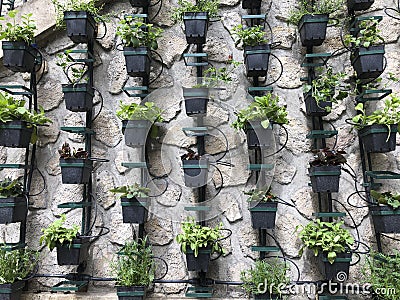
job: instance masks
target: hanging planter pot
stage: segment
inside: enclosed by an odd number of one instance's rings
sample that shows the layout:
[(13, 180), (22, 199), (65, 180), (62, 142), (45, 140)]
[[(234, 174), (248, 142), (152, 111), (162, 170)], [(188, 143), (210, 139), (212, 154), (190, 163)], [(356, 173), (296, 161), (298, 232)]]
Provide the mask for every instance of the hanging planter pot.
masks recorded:
[(66, 25), (67, 32), (67, 36), (75, 43), (87, 43), (95, 38), (97, 31), (96, 23), (93, 17), (89, 12), (85, 11), (64, 11), (64, 18)]
[(252, 227), (256, 229), (271, 229), (275, 227), (275, 221), (278, 202), (250, 202), (250, 209), (252, 223)]
[(0, 299), (3, 300), (18, 300), (21, 298), (22, 290), (25, 286), (26, 281), (16, 281), (13, 283), (0, 284)]
[(23, 197), (13, 197), (11, 198), (0, 198), (0, 224), (5, 224), (19, 222), (23, 222), (26, 218), (28, 208), (27, 204), (27, 200)]
[(92, 169), (93, 162), (91, 160), (87, 159), (72, 158), (68, 159), (60, 158), (60, 164), (62, 176), (62, 184), (85, 184), (89, 183), (89, 181)]
[(302, 46), (306, 47), (315, 46), (320, 46), (324, 42), (326, 35), (326, 31), (329, 18), (327, 14), (316, 14), (314, 15), (308, 14), (302, 16), (298, 25)]
[(192, 249), (187, 249), (186, 255), (187, 269), (189, 271), (194, 271), (201, 272), (199, 271), (207, 272), (210, 260), (211, 254), (211, 246), (206, 246), (208, 247), (200, 247), (198, 251), (198, 255), (196, 258)]
[(374, 0), (347, 0), (347, 4), (349, 12), (350, 11), (359, 11), (366, 10), (370, 8), (374, 2)]
[(372, 124), (374, 125), (367, 126), (359, 130), (358, 134), (363, 143), (364, 149), (367, 153), (383, 153), (387, 152), (394, 151), (396, 147), (396, 142), (397, 124), (390, 125), (390, 132), (388, 126), (379, 124)]
[(143, 224), (147, 221), (148, 212), (149, 200), (145, 198), (141, 198), (139, 199), (135, 197), (130, 199), (126, 198), (121, 198), (122, 213), (123, 217), (123, 222), (126, 223)]
[(0, 146), (19, 148), (24, 148), (28, 147), (30, 142), (33, 131), (33, 127), (28, 128), (26, 121), (15, 121), (5, 122), (6, 123), (0, 122)]
[(80, 83), (76, 84), (62, 84), (62, 90), (64, 94), (66, 109), (75, 112), (86, 112), (92, 109), (93, 103), (94, 92), (93, 88), (86, 83)]
[(271, 51), (270, 44), (263, 44), (265, 45), (251, 46), (246, 46), (244, 50), (244, 61), (246, 68), (246, 76), (251, 77), (260, 77), (267, 76), (269, 63), (269, 59)]
[(190, 187), (199, 187), (203, 186), (207, 184), (208, 174), (209, 162), (208, 158), (202, 158), (199, 160), (194, 159), (188, 160), (182, 160), (182, 165), (184, 172), (184, 176), (185, 186)]
[(38, 53), (37, 49), (29, 45), (25, 42), (11, 41), (2, 41), (3, 57), (3, 65), (7, 68), (15, 72), (32, 72), (35, 67), (35, 60)]
[(375, 78), (382, 74), (384, 69), (384, 55), (385, 51), (384, 49), (384, 45), (379, 45), (377, 46), (371, 46), (367, 48), (363, 47), (356, 48), (352, 54), (352, 58), (351, 63), (353, 67), (357, 74), (358, 79), (364, 79)]
[(325, 109), (328, 107), (332, 108), (332, 102), (330, 101), (319, 101), (319, 103), (312, 97), (312, 93), (310, 92), (304, 95), (305, 100), (306, 112), (307, 116), (325, 116), (329, 114), (329, 112)]
[(88, 255), (89, 241), (91, 239), (84, 237), (86, 238), (75, 238), (70, 244), (69, 242), (57, 245), (57, 260), (59, 265), (79, 265), (87, 259)]
[(272, 145), (273, 141), (273, 130), (271, 122), (269, 126), (270, 127), (265, 128), (261, 125), (261, 121), (250, 121), (247, 125), (245, 130), (247, 139), (247, 144), (249, 149), (260, 148), (258, 147), (264, 148), (269, 147)]
[(150, 73), (150, 52), (148, 47), (141, 46), (143, 47), (123, 47), (123, 51), (125, 58), (127, 72), (130, 76), (137, 77), (149, 77)]
[(183, 18), (185, 29), (186, 40), (188, 44), (206, 44), (206, 39), (208, 27), (208, 21), (209, 21), (207, 12), (185, 12)]
[(183, 88), (183, 94), (185, 101), (185, 108), (187, 116), (203, 116), (207, 114), (207, 106), (209, 99), (209, 89), (207, 88)]
[(145, 120), (122, 120), (122, 131), (124, 135), (125, 139), (125, 145), (132, 147), (137, 147), (144, 146), (146, 143), (147, 137), (152, 125), (152, 122)]
[(394, 209), (386, 205), (377, 205), (375, 206), (370, 206), (370, 210), (374, 226), (376, 232), (389, 233), (400, 233), (400, 209), (392, 210)]
[(245, 9), (260, 9), (261, 7), (261, 0), (243, 0), (242, 3), (242, 8)]
[(145, 298), (146, 291), (146, 287), (144, 286), (117, 286), (117, 295), (119, 300), (141, 300)]
[(147, 7), (149, 6), (151, 1), (149, 0), (129, 0), (130, 3), (132, 7)]
[(342, 281), (340, 277), (343, 276), (344, 278), (344, 274), (347, 274), (346, 279), (348, 278), (349, 271), (352, 253), (338, 253), (336, 258), (333, 264), (329, 262), (325, 253), (321, 253), (323, 254), (319, 254), (319, 267), (321, 274), (325, 274), (325, 280), (337, 280)]
[(317, 193), (318, 192), (338, 192), (339, 188), (339, 183), (341, 171), (341, 165), (330, 165), (328, 166), (313, 166), (309, 168), (309, 173), (313, 192)]

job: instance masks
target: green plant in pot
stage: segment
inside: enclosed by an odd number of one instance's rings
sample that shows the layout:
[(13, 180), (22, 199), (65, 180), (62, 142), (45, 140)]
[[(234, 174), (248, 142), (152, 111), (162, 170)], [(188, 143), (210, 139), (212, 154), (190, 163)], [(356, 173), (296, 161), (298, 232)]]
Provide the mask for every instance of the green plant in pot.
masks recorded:
[(60, 158), (60, 164), (62, 176), (62, 182), (65, 184), (87, 184), (90, 178), (92, 169), (92, 161), (88, 157), (88, 152), (82, 148), (74, 149), (76, 148), (71, 148), (69, 144), (66, 141), (58, 151)]
[(259, 25), (249, 27), (239, 24), (233, 28), (232, 32), (236, 39), (235, 45), (237, 46), (241, 43), (244, 48), (244, 61), (246, 68), (246, 75), (249, 77), (255, 77), (266, 76), (268, 72), (269, 61), (269, 57), (271, 52), (271, 47), (268, 43), (268, 39), (266, 38), (266, 34), (263, 27)]
[(120, 194), (122, 208), (123, 220), (124, 223), (131, 223), (142, 224), (146, 221), (148, 213), (147, 208), (149, 204), (147, 199), (149, 196), (150, 190), (149, 188), (140, 186), (137, 182), (132, 185), (129, 185), (117, 187), (110, 190), (110, 192)]
[(290, 278), (285, 274), (289, 269), (287, 263), (277, 258), (269, 258), (262, 260), (257, 260), (252, 268), (241, 272), (241, 280), (244, 284), (242, 286), (248, 294), (254, 295), (254, 299), (269, 299), (273, 300), (278, 299), (284, 299), (288, 298), (284, 296), (281, 289), (287, 286), (290, 282)]
[[(35, 22), (31, 18), (32, 14), (21, 15), (21, 23), (16, 23), (17, 14), (17, 10), (12, 10), (7, 14), (10, 21), (0, 27), (0, 39), (4, 41), (2, 42), (3, 56), (3, 65), (14, 72), (32, 72), (35, 67), (35, 62), (38, 52), (36, 48), (32, 46), (34, 40), (34, 36), (36, 28)], [(5, 17), (0, 17), (0, 20), (5, 20)]]
[(396, 147), (396, 132), (398, 132), (400, 128), (400, 97), (394, 93), (385, 98), (383, 109), (376, 109), (373, 113), (367, 115), (366, 110), (362, 102), (357, 104), (355, 108), (358, 114), (351, 119), (358, 130), (358, 134), (362, 141), (364, 150), (369, 153), (381, 153), (393, 151)]
[(281, 124), (288, 124), (286, 107), (279, 105), (279, 97), (269, 93), (265, 94), (267, 95), (254, 97), (254, 101), (247, 107), (241, 110), (237, 114), (237, 119), (230, 125), (237, 130), (244, 130), (247, 135), (247, 143), (249, 148), (263, 147), (267, 147), (271, 144), (273, 132), (272, 132), (272, 123)]
[(389, 191), (385, 192), (379, 192), (371, 189), (370, 194), (376, 205), (370, 206), (370, 210), (374, 226), (376, 232), (391, 233), (400, 233), (400, 193), (393, 193)]
[(139, 18), (135, 18), (132, 16), (126, 16), (120, 20), (116, 33), (121, 39), (124, 46), (123, 50), (125, 58), (127, 73), (132, 76), (144, 77), (148, 77), (150, 73), (150, 50), (157, 50), (158, 46), (157, 40), (161, 37), (163, 30), (160, 28), (154, 26), (153, 24), (145, 23), (143, 19)]
[(39, 240), (40, 244), (44, 244), (51, 251), (55, 248), (57, 248), (57, 259), (59, 265), (77, 265), (86, 260), (88, 248), (88, 238), (79, 236), (79, 226), (75, 224), (70, 227), (66, 227), (64, 224), (68, 218), (65, 214), (61, 214), (59, 219), (56, 220), (47, 227), (42, 229), (43, 233)]
[(314, 1), (300, 0), (299, 5), (294, 9), (290, 11), (288, 22), (291, 24), (298, 26), (301, 42), (304, 47), (319, 46), (324, 42), (326, 35), (326, 30), (330, 15), (339, 15), (344, 13), (346, 8), (344, 0), (318, 0)]
[(185, 32), (187, 43), (192, 44), (206, 44), (206, 39), (209, 19), (217, 17), (218, 12), (219, 0), (201, 0), (194, 2), (189, 1), (185, 0), (178, 0), (178, 7), (173, 10), (172, 19), (175, 21), (183, 21), (185, 26)]
[(12, 179), (7, 177), (0, 181), (0, 223), (5, 224), (24, 221), (26, 218), (28, 206), (27, 205), (27, 200), (24, 195), (24, 189), (23, 185), (22, 178)]
[(117, 117), (122, 120), (122, 132), (124, 133), (126, 145), (133, 147), (145, 146), (147, 135), (151, 129), (150, 136), (154, 138), (158, 135), (158, 127), (154, 123), (163, 121), (161, 108), (157, 107), (154, 102), (146, 102), (143, 104), (129, 103), (125, 104), (121, 100), (119, 108), (116, 112)]
[(302, 255), (305, 248), (312, 250), (315, 256), (321, 255), (320, 262), (324, 262), (320, 266), (321, 271), (325, 271), (326, 279), (329, 280), (335, 279), (338, 272), (342, 271), (348, 274), (351, 257), (350, 247), (354, 244), (354, 239), (348, 230), (342, 227), (345, 221), (333, 222), (324, 222), (319, 219), (310, 222), (306, 225), (299, 225), (296, 227), (296, 231), (300, 229), (299, 236), (303, 244), (298, 255)]
[(215, 252), (222, 254), (226, 252), (221, 245), (219, 240), (223, 238), (221, 231), (223, 228), (221, 223), (214, 227), (202, 226), (196, 223), (193, 218), (188, 217), (181, 225), (182, 233), (178, 234), (176, 238), (177, 241), (180, 245), (182, 252), (186, 254), (187, 265), (188, 271), (202, 271), (207, 272), (211, 254)]
[(138, 297), (140, 295), (144, 298), (146, 292), (146, 288), (152, 283), (155, 277), (155, 265), (151, 246), (148, 244), (147, 237), (144, 238), (137, 241), (126, 241), (124, 245), (118, 253), (118, 258), (111, 263), (112, 273), (116, 276), (117, 294), (119, 299), (126, 299), (127, 296), (134, 296)]
[(356, 72), (358, 79), (364, 79), (377, 78), (383, 71), (383, 65), (385, 49), (384, 46), (384, 39), (381, 35), (381, 30), (378, 28), (379, 20), (372, 18), (360, 21), (357, 25), (356, 31), (352, 34), (346, 35), (344, 41), (347, 46), (352, 48), (351, 63)]
[(270, 189), (266, 190), (262, 189), (255, 189), (248, 192), (243, 193), (249, 196), (247, 200), (250, 204), (250, 208), (249, 209), (251, 214), (252, 224), (253, 228), (257, 229), (261, 228), (265, 229), (270, 228), (274, 228), (277, 208), (278, 202), (278, 198), (272, 193)]
[(18, 99), (7, 93), (0, 93), (0, 145), (8, 147), (13, 147), (24, 148), (28, 147), (30, 143), (34, 144), (37, 140), (37, 127), (49, 123), (53, 122), (45, 116), (44, 110), (41, 106), (39, 112), (34, 111), (26, 108), (26, 100)]
[(349, 95), (349, 85), (344, 83), (344, 79), (346, 78), (346, 74), (344, 72), (334, 73), (332, 67), (326, 68), (326, 72), (320, 75), (316, 78), (309, 84), (303, 86), (303, 90), (305, 99), (307, 115), (314, 116), (324, 116), (330, 113), (332, 108), (332, 103), (337, 103), (345, 98)]

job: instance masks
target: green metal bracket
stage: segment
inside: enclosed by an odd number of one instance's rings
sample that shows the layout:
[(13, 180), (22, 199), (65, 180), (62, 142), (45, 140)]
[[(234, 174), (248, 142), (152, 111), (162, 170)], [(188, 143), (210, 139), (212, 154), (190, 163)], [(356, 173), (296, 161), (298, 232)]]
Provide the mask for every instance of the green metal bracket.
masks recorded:
[(260, 87), (256, 87), (250, 86), (252, 87), (248, 87), (248, 93), (252, 95), (257, 92), (263, 92), (267, 93), (268, 92), (272, 92), (273, 90), (273, 88), (269, 86), (265, 87), (265, 86)]
[[(330, 53), (309, 53), (305, 55), (305, 56), (302, 63), (301, 62), (301, 67), (313, 67), (324, 66), (326, 63), (327, 59), (331, 57), (332, 54)], [(319, 59), (323, 61), (321, 62), (307, 62), (308, 59)]]
[(212, 209), (208, 206), (202, 206), (198, 205), (200, 206), (188, 206), (184, 207), (184, 210), (187, 211), (209, 211)]
[(6, 168), (7, 169), (29, 169), (30, 167), (30, 165), (18, 164), (0, 164), (0, 169)]
[(346, 213), (342, 212), (317, 212), (312, 215), (315, 216), (319, 218), (327, 218), (331, 217), (335, 218), (342, 217), (346, 216)]
[(278, 252), (281, 250), (278, 247), (274, 246), (251, 246), (251, 251), (258, 252)]
[(33, 94), (32, 90), (23, 85), (0, 85), (0, 90), (4, 91), (12, 95), (17, 95), (32, 96)]
[[(95, 59), (92, 53), (86, 49), (76, 49), (72, 50), (65, 50), (64, 53), (68, 55), (66, 56), (73, 61), (76, 62), (92, 63), (96, 60)], [(77, 58), (70, 54), (86, 54), (88, 58)]]
[(253, 171), (253, 170), (258, 171), (262, 170), (267, 171), (273, 170), (274, 166), (273, 164), (249, 164), (247, 167), (247, 169)]
[(122, 162), (121, 164), (122, 166), (130, 169), (139, 168), (146, 168), (149, 166), (145, 163), (147, 162), (139, 162), (135, 163), (129, 162)]
[(390, 171), (366, 171), (366, 175), (373, 178), (378, 179), (400, 179), (400, 174)]
[(390, 89), (381, 90), (375, 89), (368, 89), (366, 90), (365, 90), (360, 94), (356, 97), (356, 102), (359, 102), (364, 103), (370, 101), (376, 101), (381, 100), (392, 93), (392, 90)]
[(87, 281), (61, 281), (61, 282), (57, 284), (51, 288), (51, 291), (58, 292), (64, 292), (71, 291), (78, 292), (82, 291), (87, 288), (89, 282)]
[(4, 249), (6, 251), (11, 251), (19, 249), (23, 249), (25, 248), (27, 244), (25, 243), (20, 242), (16, 243), (6, 243), (1, 246), (1, 249)]
[[(148, 94), (148, 86), (135, 86), (131, 87), (124, 87), (123, 90), (125, 94), (129, 97), (138, 97), (143, 98), (147, 96)], [(132, 93), (132, 91), (138, 91), (141, 93)]]
[(313, 130), (307, 134), (306, 138), (311, 139), (318, 139), (329, 138), (333, 137), (338, 134), (338, 131), (336, 130)]
[(185, 293), (185, 296), (189, 298), (212, 298), (213, 291), (212, 287), (196, 286), (192, 287), (188, 287)]
[(145, 291), (120, 291), (122, 292), (117, 292), (117, 296), (120, 297), (128, 297), (128, 299), (131, 297), (143, 297), (145, 295)]
[(348, 297), (346, 296), (330, 295), (319, 295), (318, 299), (321, 300), (348, 300)]
[(266, 14), (256, 14), (252, 15), (243, 15), (241, 16), (242, 20), (248, 20), (257, 19), (264, 20), (265, 22), (266, 18)]
[(200, 62), (192, 62), (187, 59), (192, 58), (205, 58), (207, 61), (208, 57), (208, 54), (206, 53), (186, 53), (183, 55), (184, 61), (186, 66), (196, 66), (194, 67), (202, 66), (206, 66), (209, 64), (208, 61)]
[(207, 130), (208, 132), (208, 128), (206, 127), (185, 127), (187, 128), (182, 128), (182, 129), (186, 136), (191, 137), (201, 136), (205, 136), (208, 135)]
[(129, 16), (133, 18), (144, 18), (144, 19), (148, 18), (148, 15), (146, 14), (125, 14), (124, 17), (125, 18)]
[(68, 208), (75, 209), (87, 207), (89, 207), (93, 204), (90, 202), (85, 202), (81, 201), (83, 202), (70, 202), (62, 203), (57, 206), (59, 208)]
[(60, 130), (71, 133), (75, 133), (83, 135), (90, 134), (95, 134), (94, 130), (84, 127), (73, 127), (69, 126), (67, 127), (60, 127)]

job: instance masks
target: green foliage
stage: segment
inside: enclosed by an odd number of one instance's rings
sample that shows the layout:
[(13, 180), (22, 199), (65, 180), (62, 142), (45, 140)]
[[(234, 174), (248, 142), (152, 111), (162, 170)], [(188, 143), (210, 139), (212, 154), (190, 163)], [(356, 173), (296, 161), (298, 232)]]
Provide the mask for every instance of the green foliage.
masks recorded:
[[(254, 268), (249, 269), (241, 272), (241, 279), (243, 282), (242, 288), (243, 287), (247, 293), (255, 295), (260, 294), (266, 288), (267, 293), (273, 292), (270, 294), (278, 295), (282, 298), (282, 293), (281, 288), (282, 288), (290, 283), (290, 278), (285, 274), (289, 269), (288, 265), (284, 262), (277, 258), (270, 258), (262, 260), (256, 260)], [(270, 291), (270, 286), (273, 288)]]
[(255, 46), (268, 43), (268, 39), (266, 38), (264, 28), (260, 25), (253, 26), (249, 27), (247, 27), (241, 24), (240, 24), (236, 26), (235, 26), (232, 31), (233, 33), (237, 38), (235, 45), (237, 45), (241, 42), (243, 46)]
[(379, 21), (375, 19), (371, 18), (366, 20), (361, 21), (358, 26), (360, 30), (357, 36), (352, 36), (354, 35), (349, 34), (345, 36), (344, 41), (347, 46), (351, 46), (356, 48), (361, 47), (368, 47), (379, 44), (384, 43), (384, 38), (380, 35), (381, 31), (378, 27)]
[(332, 150), (328, 148), (322, 148), (324, 149), (313, 150), (314, 154), (314, 160), (310, 162), (311, 167), (312, 166), (333, 166), (343, 164), (348, 160), (342, 155), (347, 153), (344, 151), (337, 151), (332, 149)]
[(71, 158), (80, 159), (84, 159), (88, 157), (88, 152), (86, 151), (82, 148), (78, 148), (77, 151), (74, 147), (72, 152), (71, 153), (71, 149), (68, 143), (66, 141), (62, 146), (62, 148), (58, 150), (58, 154), (59, 153), (61, 158), (66, 159), (73, 159)]
[(84, 77), (87, 71), (87, 66), (85, 63), (75, 62), (73, 58), (69, 54), (73, 51), (71, 50), (66, 50), (62, 53), (57, 54), (57, 59), (56, 64), (62, 68), (64, 73), (72, 84), (77, 84), (81, 82), (82, 80), (87, 82), (88, 78)]
[(23, 184), (21, 181), (21, 177), (13, 180), (12, 179), (8, 177), (4, 178), (6, 179), (0, 180), (0, 198), (7, 198), (18, 197), (22, 195), (24, 191)]
[(41, 246), (44, 243), (51, 251), (60, 244), (69, 243), (71, 244), (73, 239), (77, 238), (79, 231), (79, 226), (75, 224), (70, 228), (65, 227), (63, 226), (66, 220), (66, 214), (61, 214), (60, 218), (56, 220), (47, 227), (42, 229), (43, 235), (41, 236), (39, 241)]
[(178, 0), (178, 5), (180, 6), (174, 9), (173, 8), (172, 20), (177, 21), (181, 21), (183, 20), (183, 16), (185, 12), (206, 12), (208, 13), (208, 17), (211, 18), (217, 17), (219, 2), (219, 0), (199, 0), (194, 2), (192, 1), (182, 0)]
[(311, 14), (311, 15), (316, 14), (330, 14), (334, 13), (338, 14), (343, 13), (346, 9), (345, 0), (317, 0), (312, 2), (307, 0), (301, 0), (299, 6), (292, 10), (290, 12), (288, 21), (290, 24), (297, 25), (299, 24), (300, 20), (304, 15)]
[(261, 121), (261, 125), (266, 129), (270, 124), (270, 122), (273, 122), (281, 124), (288, 124), (286, 106), (279, 106), (279, 97), (275, 96), (271, 93), (267, 93), (267, 94), (263, 96), (258, 96), (254, 97), (255, 101), (246, 108), (242, 110), (237, 113), (237, 120), (230, 125), (237, 130), (244, 129), (249, 121)]
[[(318, 106), (319, 106), (320, 101), (328, 101), (336, 103), (341, 100), (347, 97), (349, 93), (349, 85), (343, 82), (346, 77), (346, 73), (341, 72), (337, 73), (333, 73), (332, 67), (329, 67), (324, 74), (319, 75), (316, 79), (312, 80), (311, 85), (304, 85), (303, 88), (304, 93), (308, 93), (310, 91)], [(325, 107), (326, 112), (331, 112), (331, 107)]]
[(278, 200), (276, 196), (273, 194), (272, 193), (270, 189), (268, 189), (268, 191), (257, 189), (255, 189), (248, 192), (244, 192), (244, 194), (249, 195), (249, 198), (246, 200), (249, 202), (273, 202)]
[(121, 19), (117, 28), (116, 34), (121, 38), (124, 45), (128, 47), (134, 47), (145, 46), (155, 50), (158, 48), (157, 40), (161, 35), (163, 31), (161, 28), (154, 27), (153, 24), (146, 23), (141, 19), (135, 18), (131, 16), (126, 16), (125, 18)]
[(400, 194), (394, 194), (388, 191), (389, 192), (386, 192), (380, 193), (374, 190), (371, 190), (370, 193), (373, 198), (380, 204), (387, 205), (391, 207), (392, 209), (396, 209), (400, 207)]
[(232, 79), (231, 75), (235, 68), (241, 64), (241, 63), (234, 60), (230, 58), (225, 64), (224, 66), (219, 68), (212, 66), (205, 70), (204, 72), (203, 83), (193, 86), (193, 88), (201, 88), (203, 87), (208, 88), (217, 87), (221, 85), (223, 83), (228, 83), (232, 81)]
[(117, 260), (111, 263), (111, 268), (117, 279), (116, 281), (117, 285), (126, 286), (147, 286), (151, 284), (154, 279), (155, 267), (151, 246), (147, 246), (147, 236), (143, 239), (139, 239), (139, 241), (127, 241), (122, 248), (120, 252)]
[[(22, 24), (17, 24), (15, 19), (17, 13), (16, 9), (8, 12), (8, 16), (12, 19), (12, 23), (8, 22), (4, 25), (0, 25), (0, 39), (10, 41), (24, 41), (29, 44), (31, 44), (34, 38), (34, 35), (36, 28), (35, 22), (31, 19), (32, 13), (26, 14), (21, 16)], [(5, 17), (0, 17), (0, 21), (5, 20)]]
[(22, 280), (26, 278), (33, 273), (37, 264), (37, 261), (39, 254), (37, 251), (30, 250), (26, 248), (24, 249), (19, 249), (11, 251), (6, 251), (4, 247), (0, 247), (0, 284), (8, 284), (13, 283), (18, 280)]
[[(400, 254), (398, 250), (393, 250), (395, 255), (388, 255), (381, 253), (373, 252), (368, 256), (364, 265), (362, 269), (363, 278), (365, 282), (371, 284), (371, 290), (377, 292), (381, 291), (379, 294), (379, 299), (384, 300), (398, 300), (400, 297)], [(387, 293), (382, 293), (384, 290)]]
[(299, 224), (296, 228), (296, 232), (299, 228), (303, 228), (298, 235), (304, 244), (299, 251), (299, 255), (302, 255), (305, 247), (306, 247), (313, 251), (316, 257), (321, 252), (327, 254), (327, 258), (330, 263), (333, 264), (338, 253), (342, 253), (347, 251), (354, 241), (348, 230), (341, 227), (344, 223), (344, 221), (336, 222), (324, 222), (319, 219), (312, 221), (305, 226)]
[(147, 120), (153, 122), (161, 122), (164, 120), (161, 116), (162, 110), (158, 107), (152, 102), (148, 102), (144, 103), (144, 105), (133, 103), (124, 104), (121, 100), (120, 103), (120, 108), (116, 112), (117, 117), (123, 120)]
[(182, 233), (178, 234), (176, 238), (177, 242), (181, 245), (182, 252), (186, 253), (188, 247), (194, 252), (194, 256), (197, 257), (198, 255), (199, 248), (203, 247), (212, 246), (212, 252), (220, 252), (224, 253), (225, 251), (217, 240), (222, 239), (222, 235), (220, 231), (222, 228), (222, 222), (214, 228), (198, 225), (193, 218), (188, 217), (186, 221), (181, 223)]
[(133, 185), (123, 186), (110, 189), (110, 192), (115, 193), (122, 193), (121, 198), (126, 198), (130, 199), (136, 197), (142, 198), (147, 197), (149, 196), (150, 190), (149, 188), (143, 187), (138, 184), (139, 183), (134, 183)]

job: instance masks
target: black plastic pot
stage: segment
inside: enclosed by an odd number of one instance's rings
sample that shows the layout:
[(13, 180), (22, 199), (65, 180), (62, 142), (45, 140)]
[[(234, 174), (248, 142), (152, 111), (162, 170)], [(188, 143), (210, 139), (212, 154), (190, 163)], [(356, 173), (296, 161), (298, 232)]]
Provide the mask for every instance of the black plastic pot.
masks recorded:
[(96, 23), (92, 15), (85, 11), (64, 11), (64, 18), (66, 25), (67, 32), (67, 36), (75, 43), (87, 43), (95, 38), (97, 31)]
[(184, 177), (185, 185), (188, 187), (199, 187), (203, 186), (207, 184), (209, 162), (207, 157), (206, 159), (194, 160), (182, 160), (182, 165), (184, 172)]
[(150, 52), (148, 47), (124, 47), (123, 49), (126, 65), (127, 72), (130, 76), (137, 77), (148, 77), (150, 74)]
[(57, 260), (59, 265), (79, 265), (87, 259), (88, 255), (89, 241), (91, 240), (88, 238), (77, 238), (72, 241), (71, 245), (69, 242), (57, 245)]
[(339, 184), (341, 171), (341, 165), (335, 166), (313, 166), (309, 168), (309, 171), (312, 187), (313, 192), (338, 192), (339, 188)]
[(125, 145), (132, 147), (136, 147), (145, 146), (147, 137), (152, 125), (152, 122), (145, 120), (122, 120), (122, 131), (124, 135), (125, 139)]
[(27, 200), (23, 197), (14, 197), (10, 198), (0, 198), (0, 224), (6, 224), (10, 223), (21, 222), (25, 220), (26, 218), (28, 208), (27, 204)]
[(245, 9), (259, 9), (261, 6), (261, 0), (242, 0), (242, 8)]
[(280, 300), (283, 298), (278, 295), (272, 294), (269, 293), (269, 291), (263, 294), (260, 294), (254, 295), (254, 300)]
[(305, 99), (306, 110), (306, 114), (309, 116), (325, 116), (329, 114), (329, 112), (324, 108), (330, 107), (331, 109), (332, 105), (332, 101), (319, 101), (319, 103), (317, 103), (315, 99), (312, 97), (312, 93), (308, 93), (304, 95)]
[(144, 198), (137, 199), (136, 197), (131, 199), (125, 198), (121, 198), (122, 213), (123, 217), (123, 222), (126, 223), (142, 224), (146, 222), (148, 214), (148, 207), (149, 203), (148, 199)]
[(359, 130), (358, 134), (362, 141), (364, 149), (367, 153), (383, 153), (387, 152), (394, 151), (396, 147), (396, 142), (397, 124), (393, 125), (390, 125), (390, 134), (389, 129), (386, 125), (375, 124), (373, 125), (367, 126)]
[(185, 106), (186, 114), (189, 116), (203, 116), (207, 114), (207, 106), (209, 99), (209, 89), (207, 88), (183, 88), (183, 94), (185, 101)]
[(206, 44), (206, 39), (208, 27), (208, 12), (185, 12), (183, 19), (184, 22), (186, 39), (188, 44)]
[(130, 3), (132, 7), (147, 7), (149, 6), (151, 1), (149, 0), (129, 0)]
[(347, 0), (347, 4), (349, 12), (350, 11), (359, 11), (366, 10), (370, 8), (374, 2), (374, 0)]
[(117, 295), (119, 300), (141, 300), (145, 298), (146, 291), (146, 287), (144, 286), (117, 286)]
[(20, 300), (22, 292), (22, 290), (25, 286), (25, 281), (17, 281), (11, 284), (0, 284), (0, 300)]
[(371, 46), (367, 48), (363, 47), (357, 48), (353, 51), (351, 63), (356, 72), (359, 79), (364, 79), (375, 78), (382, 74), (384, 69), (384, 55), (385, 51), (384, 49), (384, 45), (379, 45), (377, 46)]
[(194, 253), (191, 249), (187, 249), (186, 255), (187, 267), (188, 271), (195, 271), (199, 272), (200, 271), (207, 272), (210, 260), (211, 254), (211, 246), (206, 246), (208, 247), (200, 247), (198, 251), (198, 256), (196, 257), (195, 258)]
[(92, 169), (92, 161), (88, 159), (75, 159), (77, 158), (66, 159), (60, 158), (60, 164), (62, 175), (62, 184), (87, 184), (89, 181)]
[(264, 148), (269, 147), (272, 145), (273, 139), (273, 133), (272, 126), (265, 128), (261, 126), (261, 121), (252, 121), (247, 124), (247, 125), (245, 130), (247, 139), (247, 144), (249, 149), (260, 148), (258, 147)]
[(86, 112), (92, 109), (93, 103), (94, 92), (93, 88), (86, 83), (80, 83), (76, 84), (62, 84), (62, 90), (64, 94), (66, 109), (75, 112)]
[(389, 233), (400, 233), (400, 209), (393, 210), (392, 208), (386, 205), (380, 205), (378, 206), (371, 206), (370, 209), (374, 226), (376, 232)]
[(304, 47), (311, 46), (320, 46), (324, 42), (326, 35), (326, 31), (329, 18), (327, 14), (317, 14), (313, 15), (307, 14), (302, 16), (298, 25), (299, 32), (300, 34), (300, 38), (301, 42)]
[(251, 77), (256, 77), (267, 76), (269, 63), (269, 58), (271, 51), (270, 44), (262, 44), (264, 45), (252, 46), (246, 46), (244, 50), (244, 61), (246, 68), (246, 76)]
[(252, 223), (252, 227), (256, 229), (262, 228), (263, 229), (271, 229), (275, 227), (275, 221), (278, 202), (251, 202), (249, 211), (250, 209)]
[(27, 123), (23, 121), (11, 121), (9, 122), (0, 122), (0, 146), (12, 147), (17, 148), (24, 148), (28, 147), (30, 142), (33, 130), (33, 127), (27, 129)]
[[(348, 277), (352, 253), (338, 253), (336, 258), (333, 264), (329, 262), (325, 253), (319, 255), (319, 263), (318, 263), (321, 274), (325, 274), (325, 279), (333, 281), (343, 281), (347, 279)], [(345, 274), (343, 273), (347, 274), (346, 278), (340, 277)]]
[(25, 42), (11, 41), (2, 41), (3, 57), (3, 65), (7, 68), (15, 72), (31, 72), (34, 70), (36, 57), (38, 53), (37, 49), (36, 49), (29, 45)]

